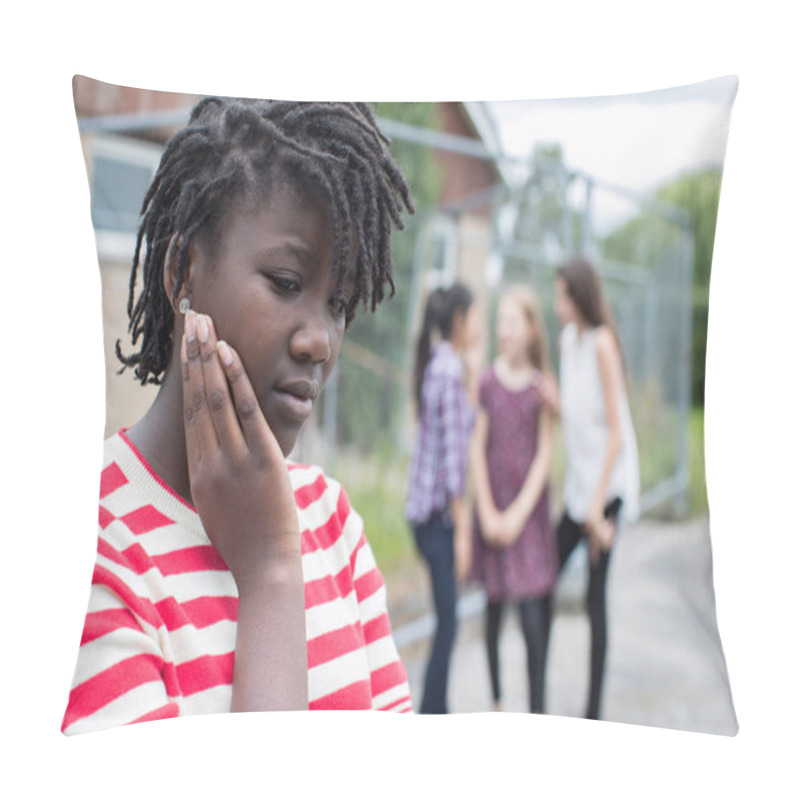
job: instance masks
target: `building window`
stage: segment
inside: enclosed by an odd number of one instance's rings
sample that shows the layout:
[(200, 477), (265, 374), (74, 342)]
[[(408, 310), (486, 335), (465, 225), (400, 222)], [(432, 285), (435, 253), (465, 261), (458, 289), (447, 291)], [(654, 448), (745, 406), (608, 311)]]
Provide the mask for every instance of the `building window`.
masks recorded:
[(135, 233), (138, 227), (141, 204), (157, 167), (163, 148), (150, 143), (110, 136), (97, 136), (91, 142), (91, 211), (92, 223), (96, 230), (124, 233)]

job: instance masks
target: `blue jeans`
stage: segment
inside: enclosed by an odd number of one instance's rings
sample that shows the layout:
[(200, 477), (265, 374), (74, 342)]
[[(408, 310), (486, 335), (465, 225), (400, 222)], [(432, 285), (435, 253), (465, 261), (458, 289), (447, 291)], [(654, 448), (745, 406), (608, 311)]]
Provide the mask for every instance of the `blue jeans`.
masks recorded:
[(447, 690), (450, 660), (456, 633), (456, 584), (454, 572), (454, 531), (452, 523), (437, 516), (427, 522), (413, 526), (415, 540), (419, 551), (428, 564), (437, 622), (426, 671), (424, 689), (420, 712), (424, 714), (447, 714)]

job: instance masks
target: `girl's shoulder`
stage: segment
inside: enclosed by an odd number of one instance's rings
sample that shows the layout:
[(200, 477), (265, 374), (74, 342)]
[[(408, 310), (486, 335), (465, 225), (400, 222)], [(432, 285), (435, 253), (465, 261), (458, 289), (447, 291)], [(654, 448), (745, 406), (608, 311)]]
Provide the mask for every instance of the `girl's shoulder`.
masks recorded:
[(312, 502), (317, 502), (330, 494), (336, 495), (340, 488), (339, 483), (327, 475), (321, 467), (311, 464), (302, 463), (287, 459), (286, 464), (293, 490), (298, 501), (304, 506)]
[(429, 364), (432, 369), (445, 369), (449, 367), (454, 363), (458, 362), (458, 356), (453, 346), (449, 341), (444, 340), (437, 343), (432, 350)]
[(487, 386), (498, 381), (494, 361), (487, 366), (485, 367), (480, 376), (479, 383), (480, 386)]
[(574, 344), (577, 340), (578, 332), (576, 324), (572, 322), (565, 324), (559, 335), (559, 344), (562, 349)]
[(450, 379), (461, 380), (463, 373), (463, 367), (460, 359), (457, 353), (451, 344), (447, 340), (437, 344), (432, 354), (430, 361), (426, 370), (426, 379)]
[(490, 399), (494, 392), (494, 387), (497, 381), (493, 366), (490, 363), (481, 373), (478, 380), (478, 404), (485, 408), (490, 404)]
[(296, 505), (305, 552), (317, 554), (310, 559), (313, 565), (311, 569), (318, 572), (325, 569), (324, 565), (336, 564), (334, 575), (348, 564), (353, 564), (352, 557), (365, 543), (363, 520), (356, 509), (352, 507), (348, 493), (341, 482), (325, 473), (321, 467), (287, 461)]
[(342, 523), (347, 519), (352, 511), (348, 494), (340, 482), (327, 474), (321, 467), (287, 460), (287, 466), (296, 504), (301, 520), (305, 517), (312, 517), (318, 520), (327, 520), (332, 516), (337, 516)]
[(613, 332), (608, 325), (603, 324), (590, 328), (585, 328), (581, 333), (573, 322), (563, 327), (560, 339), (560, 344), (562, 351), (578, 350), (582, 352), (593, 350), (600, 354), (613, 354), (617, 349), (617, 343)]
[(602, 357), (615, 359), (618, 355), (618, 347), (616, 339), (612, 330), (608, 325), (600, 325), (593, 329), (592, 333), (595, 347), (598, 357)]

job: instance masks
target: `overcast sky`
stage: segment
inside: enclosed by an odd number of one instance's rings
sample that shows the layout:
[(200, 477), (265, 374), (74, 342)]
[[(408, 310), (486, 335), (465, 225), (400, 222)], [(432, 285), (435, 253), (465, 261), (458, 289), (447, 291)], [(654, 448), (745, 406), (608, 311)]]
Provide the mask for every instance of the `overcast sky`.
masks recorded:
[[(680, 173), (723, 162), (730, 112), (737, 86), (735, 78), (720, 78), (685, 87), (625, 96), (560, 100), (491, 102), (487, 105), (497, 125), (503, 148), (509, 156), (526, 158), (537, 143), (561, 143), (567, 167), (591, 174), (596, 180), (646, 194)], [(603, 191), (597, 194), (596, 221), (603, 226), (613, 224), (630, 211), (630, 204), (615, 202)]]

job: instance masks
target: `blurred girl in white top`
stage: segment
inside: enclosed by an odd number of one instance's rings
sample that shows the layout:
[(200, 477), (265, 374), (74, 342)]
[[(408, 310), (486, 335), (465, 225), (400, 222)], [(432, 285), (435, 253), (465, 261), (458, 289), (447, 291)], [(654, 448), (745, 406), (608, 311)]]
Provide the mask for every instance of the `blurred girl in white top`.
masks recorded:
[(606, 629), (605, 589), (611, 551), (621, 513), (627, 520), (638, 517), (639, 474), (637, 449), (628, 401), (622, 353), (611, 314), (604, 298), (601, 282), (593, 266), (588, 261), (579, 258), (562, 265), (557, 272), (555, 310), (562, 326), (560, 341), (560, 387), (549, 386), (551, 403), (561, 414), (566, 456), (566, 471), (564, 489), (564, 512), (558, 527), (559, 566), (563, 566), (582, 537), (587, 539), (590, 558), (589, 584), (587, 598), (591, 630), (591, 671), (587, 718), (599, 719), (607, 640)]

